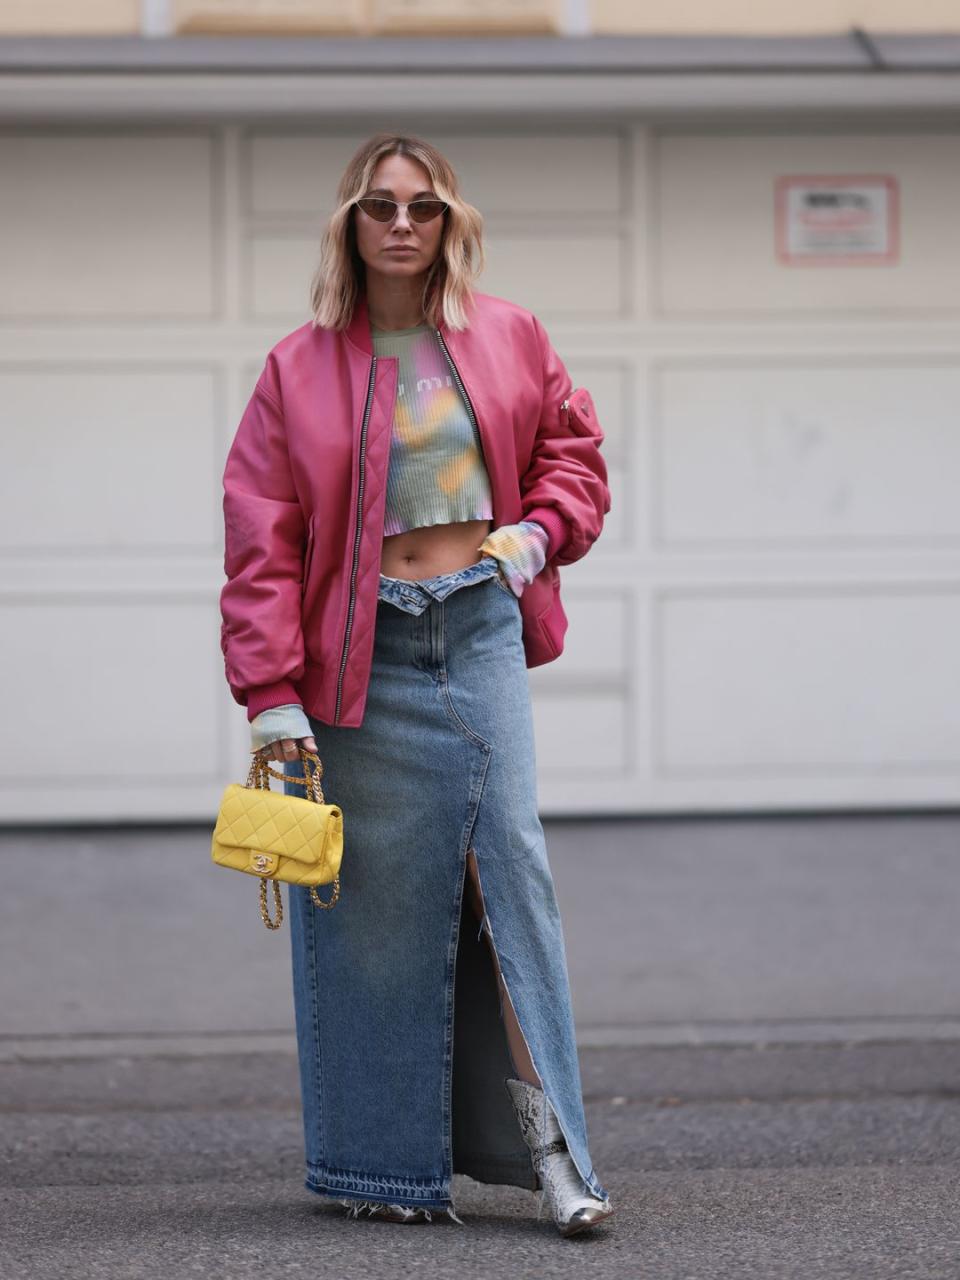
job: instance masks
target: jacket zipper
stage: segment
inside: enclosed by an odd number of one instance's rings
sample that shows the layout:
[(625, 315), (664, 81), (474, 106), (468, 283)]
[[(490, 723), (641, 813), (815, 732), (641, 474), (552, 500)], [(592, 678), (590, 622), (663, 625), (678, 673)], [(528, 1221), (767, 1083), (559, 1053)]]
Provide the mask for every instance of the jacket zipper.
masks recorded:
[(458, 371), (448, 349), (442, 334), (438, 328), (436, 333), (464, 401), (468, 409), (477, 441), (483, 455), (483, 442), (476, 416), (471, 402)]
[(356, 577), (358, 568), (362, 513), (362, 504), (365, 476), (365, 446), (367, 429), (372, 406), (377, 356), (372, 356), (366, 401), (360, 436), (359, 469), (358, 490), (355, 523), (355, 531), (349, 602), (338, 679), (334, 723), (339, 724), (341, 707), (343, 682), (346, 665), (356, 600)]

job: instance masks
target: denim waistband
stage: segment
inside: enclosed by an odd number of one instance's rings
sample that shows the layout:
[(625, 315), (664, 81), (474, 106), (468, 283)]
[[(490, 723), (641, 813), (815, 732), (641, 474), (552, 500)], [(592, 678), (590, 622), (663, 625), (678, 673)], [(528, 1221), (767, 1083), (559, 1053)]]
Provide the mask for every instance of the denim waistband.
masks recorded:
[(410, 580), (392, 577), (381, 574), (378, 599), (384, 600), (409, 613), (420, 614), (428, 607), (432, 600), (442, 600), (459, 588), (477, 583), (497, 574), (500, 569), (500, 561), (496, 558), (485, 553), (480, 560), (461, 569), (419, 580)]

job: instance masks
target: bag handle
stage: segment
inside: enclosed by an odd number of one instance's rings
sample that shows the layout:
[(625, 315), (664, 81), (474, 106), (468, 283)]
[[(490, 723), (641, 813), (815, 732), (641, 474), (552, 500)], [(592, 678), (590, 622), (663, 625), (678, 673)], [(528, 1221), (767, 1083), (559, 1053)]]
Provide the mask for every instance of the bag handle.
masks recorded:
[[(265, 748), (259, 748), (252, 753), (251, 765), (245, 785), (253, 789), (270, 790), (270, 776), (303, 784), (316, 803), (325, 804), (320, 780), (323, 770), (322, 762), (317, 754), (297, 746), (304, 773), (302, 777), (278, 772), (270, 766)], [(278, 930), (283, 924), (283, 906), (279, 882), (271, 877), (274, 898), (275, 920), (271, 920), (267, 903), (267, 878), (260, 877), (259, 902), (261, 918), (268, 929)], [(335, 905), (340, 897), (340, 876), (335, 876), (333, 896), (325, 903), (319, 896), (315, 885), (309, 885), (311, 899), (315, 906), (327, 909)]]
[[(266, 752), (266, 748), (260, 748), (252, 753), (252, 761), (245, 786), (270, 790), (269, 776), (275, 777), (282, 781), (290, 781), (304, 785), (308, 791), (312, 791), (312, 798), (319, 803), (325, 803), (320, 781), (323, 771), (323, 766), (318, 755), (298, 746), (298, 752), (305, 775), (300, 777), (277, 771), (271, 767)], [(307, 775), (307, 761), (311, 762), (309, 778)]]

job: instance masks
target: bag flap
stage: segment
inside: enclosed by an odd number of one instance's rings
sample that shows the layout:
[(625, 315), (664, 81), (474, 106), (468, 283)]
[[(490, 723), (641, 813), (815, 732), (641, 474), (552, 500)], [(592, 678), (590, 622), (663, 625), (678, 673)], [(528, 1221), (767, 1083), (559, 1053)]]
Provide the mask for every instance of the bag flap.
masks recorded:
[(304, 863), (315, 864), (321, 860), (327, 839), (342, 829), (342, 812), (337, 805), (322, 804), (296, 796), (232, 783), (224, 791), (214, 833), (214, 840), (224, 846), (260, 851), (271, 850)]

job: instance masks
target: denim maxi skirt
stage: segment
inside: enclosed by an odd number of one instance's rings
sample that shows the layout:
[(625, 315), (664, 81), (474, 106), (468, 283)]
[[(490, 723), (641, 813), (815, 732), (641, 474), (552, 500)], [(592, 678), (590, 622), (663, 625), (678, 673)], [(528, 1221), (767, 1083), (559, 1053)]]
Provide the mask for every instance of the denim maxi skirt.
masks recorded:
[[(416, 581), (380, 576), (372, 670), (362, 726), (333, 726), (309, 717), (322, 767), (323, 798), (344, 810), (344, 840), (340, 900), (329, 912), (313, 905), (304, 886), (288, 885), (294, 997), (308, 1189), (343, 1200), (398, 1203), (455, 1213), (450, 1178), (460, 1172), (480, 1181), (541, 1189), (504, 1081), (516, 1073), (509, 1050), (491, 944), (529, 1053), (588, 1193), (607, 1199), (589, 1156), (563, 932), (538, 809), (533, 727), (519, 603), (493, 556), (460, 570)], [(468, 849), (476, 858), (484, 910), (478, 932), (465, 885)], [(304, 796), (304, 787), (287, 778), (284, 792)], [(290, 761), (283, 772), (301, 774), (300, 761)]]

